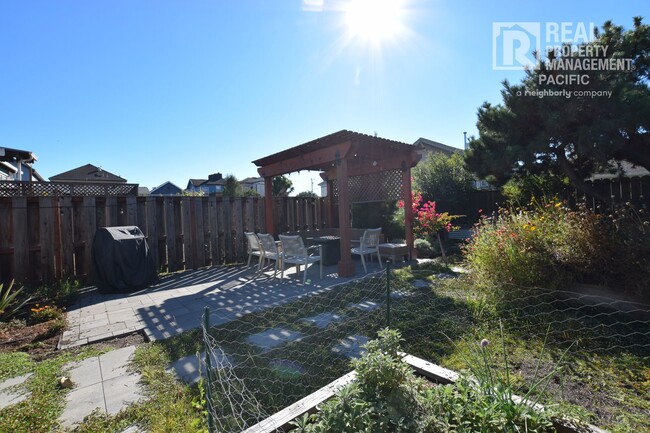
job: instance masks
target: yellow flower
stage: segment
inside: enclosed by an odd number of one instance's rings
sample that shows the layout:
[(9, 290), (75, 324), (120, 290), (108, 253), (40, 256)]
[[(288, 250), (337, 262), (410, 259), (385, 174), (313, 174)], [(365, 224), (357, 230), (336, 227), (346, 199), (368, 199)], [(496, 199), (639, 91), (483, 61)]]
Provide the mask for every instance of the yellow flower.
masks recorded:
[(555, 204), (555, 206), (556, 208), (561, 206), (561, 202), (559, 202)]
[(533, 226), (530, 227), (530, 230), (533, 231), (537, 228), (533, 225)]

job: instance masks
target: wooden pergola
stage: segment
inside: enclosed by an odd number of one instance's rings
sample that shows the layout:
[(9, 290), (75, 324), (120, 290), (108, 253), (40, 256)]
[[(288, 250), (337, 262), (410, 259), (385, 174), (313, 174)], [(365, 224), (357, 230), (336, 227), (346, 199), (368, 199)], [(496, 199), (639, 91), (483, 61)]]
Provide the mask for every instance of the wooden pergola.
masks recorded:
[(258, 168), (258, 173), (265, 179), (265, 208), (267, 232), (276, 235), (272, 193), (272, 185), (273, 177), (303, 170), (321, 171), (320, 176), (326, 181), (329, 200), (328, 212), (329, 220), (332, 221), (334, 201), (338, 197), (338, 214), (340, 237), (341, 258), (338, 264), (338, 273), (342, 276), (354, 276), (355, 268), (350, 249), (351, 239), (349, 204), (357, 202), (386, 200), (392, 198), (400, 198), (404, 200), (405, 217), (405, 238), (411, 252), (413, 251), (411, 180), (411, 169), (420, 160), (420, 156), (412, 145), (375, 136), (343, 130), (254, 161)]

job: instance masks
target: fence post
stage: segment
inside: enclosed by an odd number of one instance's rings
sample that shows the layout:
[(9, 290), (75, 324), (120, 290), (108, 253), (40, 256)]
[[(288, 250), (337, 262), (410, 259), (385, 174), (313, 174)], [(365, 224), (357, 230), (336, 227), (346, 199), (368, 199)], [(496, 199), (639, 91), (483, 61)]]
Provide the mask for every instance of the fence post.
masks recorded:
[(388, 259), (386, 262), (386, 298), (387, 302), (386, 317), (386, 325), (389, 329), (390, 327), (390, 262)]
[[(210, 311), (208, 306), (205, 306), (203, 314), (203, 330), (204, 348), (206, 369), (205, 382), (204, 386), (207, 410), (208, 422), (208, 431), (211, 433), (215, 433), (214, 421), (212, 413), (213, 406), (211, 388), (211, 379), (210, 377), (212, 369), (210, 351), (210, 346), (206, 334), (209, 330), (210, 327), (209, 318)], [(200, 370), (200, 363), (199, 368)]]

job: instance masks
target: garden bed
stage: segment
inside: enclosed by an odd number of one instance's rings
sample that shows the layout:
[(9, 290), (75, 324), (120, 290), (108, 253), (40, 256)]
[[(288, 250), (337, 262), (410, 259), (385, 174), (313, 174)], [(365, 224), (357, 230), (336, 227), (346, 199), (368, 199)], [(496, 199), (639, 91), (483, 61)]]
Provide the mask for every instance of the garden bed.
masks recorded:
[[(343, 388), (353, 382), (357, 376), (356, 371), (351, 371), (275, 414), (242, 432), (243, 433), (269, 433), (290, 431), (295, 428), (294, 421), (304, 415), (317, 412), (319, 405), (332, 398)], [(454, 384), (459, 377), (457, 372), (447, 369), (412, 355), (401, 353), (402, 360), (410, 366), (416, 375), (423, 377), (435, 384)], [(599, 433), (606, 433), (608, 432), (592, 425), (584, 426), (571, 426), (554, 421), (553, 426), (558, 433), (584, 433), (588, 432)], [(513, 396), (513, 401), (520, 401), (521, 397)], [(539, 405), (535, 407), (543, 407)]]

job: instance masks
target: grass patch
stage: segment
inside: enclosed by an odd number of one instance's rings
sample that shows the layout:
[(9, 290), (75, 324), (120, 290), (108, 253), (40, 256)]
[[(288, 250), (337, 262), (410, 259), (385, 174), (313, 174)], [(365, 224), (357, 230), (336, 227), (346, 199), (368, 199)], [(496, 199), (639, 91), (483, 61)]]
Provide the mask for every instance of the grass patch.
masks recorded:
[(16, 370), (10, 370), (9, 377), (14, 377), (29, 372), (34, 374), (26, 381), (26, 387), (31, 393), (30, 397), (23, 401), (0, 410), (0, 432), (23, 432), (42, 433), (54, 431), (58, 425), (57, 419), (62, 411), (67, 390), (60, 388), (57, 378), (64, 375), (63, 366), (69, 362), (81, 360), (91, 356), (96, 356), (100, 354), (96, 349), (84, 349), (78, 352), (67, 352), (51, 359), (36, 363), (16, 353), (8, 354), (2, 354), (2, 361), (8, 360)]

